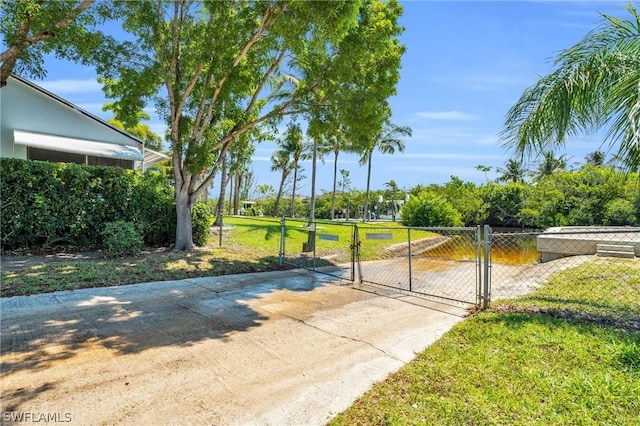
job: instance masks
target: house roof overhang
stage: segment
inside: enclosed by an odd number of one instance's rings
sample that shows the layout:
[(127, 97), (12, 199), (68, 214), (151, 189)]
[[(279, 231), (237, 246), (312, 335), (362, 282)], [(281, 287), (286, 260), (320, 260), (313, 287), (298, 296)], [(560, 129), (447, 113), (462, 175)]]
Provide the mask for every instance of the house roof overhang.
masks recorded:
[(36, 133), (29, 132), (18, 130), (14, 130), (14, 143), (20, 145), (37, 148), (62, 152), (125, 160), (143, 161), (144, 157), (138, 148), (133, 146), (102, 142)]

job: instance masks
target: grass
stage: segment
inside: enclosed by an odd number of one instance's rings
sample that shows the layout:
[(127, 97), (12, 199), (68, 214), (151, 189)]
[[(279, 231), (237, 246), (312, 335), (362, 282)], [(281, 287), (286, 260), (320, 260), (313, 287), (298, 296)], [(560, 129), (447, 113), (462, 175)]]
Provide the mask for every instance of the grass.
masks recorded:
[[(87, 260), (56, 262), (41, 262), (13, 270), (2, 270), (1, 276), (0, 296), (6, 297), (94, 287), (128, 285), (138, 283), (268, 271), (287, 269), (292, 266), (279, 266), (279, 259), (281, 227), (279, 218), (265, 218), (229, 217), (224, 220), (221, 248), (218, 230), (214, 227), (208, 246), (189, 253), (174, 253), (169, 251), (119, 259), (100, 258)], [(338, 235), (340, 241), (318, 239), (318, 256), (325, 256), (325, 264), (350, 261), (349, 249), (351, 238), (351, 224), (345, 226), (338, 223), (318, 224), (317, 233)], [(308, 230), (304, 221), (288, 221), (286, 232), (287, 252), (298, 253), (302, 248), (302, 243), (307, 240)], [(368, 225), (375, 228), (396, 228), (397, 241), (401, 240), (399, 224), (385, 224)], [(375, 249), (366, 256), (374, 256)]]
[[(597, 268), (588, 263), (554, 274), (546, 285), (527, 297), (494, 304), (492, 309), (478, 313), (459, 324), (410, 363), (383, 382), (375, 385), (348, 410), (336, 416), (329, 424), (336, 425), (418, 425), (427, 424), (450, 425), (604, 425), (640, 425), (640, 280), (640, 270), (636, 262), (612, 261), (610, 265)], [(614, 281), (617, 291), (612, 295), (611, 286), (601, 285)]]
[[(640, 425), (640, 261), (599, 259), (597, 263), (587, 263), (553, 274), (545, 285), (525, 297), (494, 303), (491, 309), (475, 314), (459, 324), (403, 368), (372, 388), (348, 409), (331, 420), (331, 425), (544, 425), (555, 424), (588, 425)], [(213, 235), (209, 247), (187, 254), (167, 252), (131, 258), (45, 263), (2, 272), (2, 296), (101, 286), (261, 271), (278, 269), (280, 226), (278, 219), (252, 218), (226, 218), (225, 225), (234, 227), (223, 232), (223, 246), (218, 248), (218, 235)], [(351, 228), (332, 223), (318, 225), (316, 232), (332, 237), (317, 238), (317, 253), (334, 262), (343, 261), (342, 247), (351, 241)], [(385, 247), (405, 240), (405, 232), (392, 223), (366, 225), (366, 232), (391, 234), (391, 240), (367, 240), (365, 258), (379, 258), (387, 255)], [(308, 231), (303, 222), (287, 221), (286, 244), (296, 252), (307, 239)], [(412, 239), (427, 238), (432, 234), (416, 235), (412, 232)]]

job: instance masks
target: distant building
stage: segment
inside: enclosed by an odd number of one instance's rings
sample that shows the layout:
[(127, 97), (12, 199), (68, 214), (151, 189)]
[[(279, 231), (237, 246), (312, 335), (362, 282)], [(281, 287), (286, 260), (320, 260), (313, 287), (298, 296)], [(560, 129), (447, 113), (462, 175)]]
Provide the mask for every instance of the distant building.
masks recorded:
[(115, 166), (130, 169), (144, 170), (150, 166), (167, 159), (166, 155), (144, 148), (144, 142), (60, 97), (27, 80), (15, 75), (10, 75), (6, 86), (0, 89), (0, 157), (4, 157), (55, 162), (68, 162), (99, 166)]

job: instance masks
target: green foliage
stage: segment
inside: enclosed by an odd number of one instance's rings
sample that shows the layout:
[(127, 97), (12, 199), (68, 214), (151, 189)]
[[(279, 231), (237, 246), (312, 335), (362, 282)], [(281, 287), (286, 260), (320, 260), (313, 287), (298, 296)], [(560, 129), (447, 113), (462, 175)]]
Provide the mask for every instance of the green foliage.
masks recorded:
[(635, 215), (634, 208), (631, 202), (625, 199), (617, 198), (607, 203), (605, 207), (604, 218), (604, 225), (633, 225), (637, 223), (637, 219)]
[(2, 158), (0, 162), (0, 185), (2, 189), (2, 214), (0, 218), (1, 246), (3, 250), (40, 246), (46, 248), (58, 245), (68, 245), (84, 248), (100, 245), (101, 238), (100, 234), (106, 223), (121, 220), (135, 223), (144, 238), (145, 243), (151, 245), (164, 245), (173, 241), (175, 230), (175, 204), (173, 200), (173, 189), (160, 172), (152, 171), (143, 174), (129, 170), (113, 167), (96, 167), (64, 163), (53, 163)]
[(634, 173), (624, 174), (609, 166), (598, 166), (589, 163), (574, 171), (558, 170), (533, 183), (525, 182), (499, 184), (492, 182), (477, 186), (452, 176), (451, 181), (441, 185), (432, 184), (428, 186), (418, 185), (410, 190), (411, 197), (415, 197), (425, 191), (445, 199), (461, 214), (465, 225), (488, 224), (493, 226), (546, 228), (551, 226), (624, 225), (637, 225), (640, 214), (640, 183), (638, 175)]
[(74, 60), (86, 65), (95, 64), (100, 68), (115, 61), (123, 51), (128, 50), (126, 45), (117, 45), (114, 39), (97, 29), (106, 21), (118, 18), (124, 6), (114, 2), (97, 1), (39, 0), (1, 0), (0, 5), (0, 30), (6, 50), (0, 53), (0, 61), (2, 65), (2, 85), (15, 67), (16, 73), (42, 78), (46, 76), (46, 70), (42, 67), (44, 54), (52, 54), (59, 58)]
[(463, 224), (461, 215), (450, 203), (443, 198), (432, 194), (428, 192), (423, 192), (416, 197), (412, 197), (403, 207), (401, 214), (403, 224), (407, 226), (429, 227), (438, 226), (460, 226)]
[(209, 240), (211, 227), (214, 219), (211, 208), (205, 203), (198, 202), (194, 205), (192, 211), (192, 231), (194, 243), (198, 246), (205, 246)]
[(521, 225), (521, 219), (520, 214), (524, 197), (524, 184), (510, 182), (504, 185), (487, 184), (483, 188), (483, 199), (488, 207), (487, 212), (486, 223), (495, 226), (503, 226), (512, 227)]
[(138, 255), (140, 253), (144, 243), (142, 236), (133, 222), (120, 220), (113, 222), (107, 222), (104, 227), (101, 233), (103, 250), (106, 255), (113, 258)]
[[(398, 39), (404, 29), (397, 23), (403, 9), (396, 0), (302, 2), (298, 1), (252, 2), (127, 2), (123, 26), (137, 47), (97, 73), (108, 82), (107, 97), (114, 99), (113, 110), (125, 126), (130, 126), (148, 101), (152, 101), (170, 126), (169, 139), (173, 155), (180, 170), (174, 170), (176, 187), (190, 189), (176, 193), (177, 220), (184, 221), (186, 211), (213, 180), (224, 155), (246, 135), (265, 123), (274, 124), (289, 114), (304, 114), (310, 122), (328, 122), (328, 117), (337, 116), (349, 130), (348, 137), (363, 139), (377, 132), (381, 124), (390, 114), (387, 99), (395, 93), (403, 47)], [(177, 249), (188, 249), (193, 239), (182, 222), (177, 227)]]
[[(519, 153), (524, 154), (552, 150), (561, 147), (577, 134), (589, 134), (600, 128), (606, 129), (605, 140), (612, 148), (618, 145), (614, 157), (631, 171), (638, 171), (640, 164), (639, 137), (637, 115), (639, 75), (637, 71), (637, 65), (640, 58), (640, 25), (640, 17), (634, 5), (630, 1), (625, 8), (628, 13), (628, 20), (602, 14), (602, 25), (590, 32), (574, 46), (560, 52), (554, 60), (555, 69), (525, 91), (506, 115), (502, 136), (505, 143)], [(545, 167), (539, 171), (545, 173), (553, 170)]]

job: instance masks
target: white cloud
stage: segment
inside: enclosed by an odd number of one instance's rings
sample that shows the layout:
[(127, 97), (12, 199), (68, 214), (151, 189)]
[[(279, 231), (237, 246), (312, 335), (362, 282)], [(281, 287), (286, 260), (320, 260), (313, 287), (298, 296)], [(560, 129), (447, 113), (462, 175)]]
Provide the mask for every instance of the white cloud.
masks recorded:
[(504, 156), (493, 154), (464, 153), (463, 153), (405, 153), (397, 155), (398, 158), (407, 159), (421, 159), (444, 160), (500, 160), (504, 158)]
[(252, 161), (257, 162), (269, 162), (271, 161), (271, 157), (258, 156), (254, 156), (253, 158), (252, 156)]
[(464, 121), (475, 120), (478, 118), (471, 114), (466, 113), (459, 111), (451, 110), (453, 111), (435, 111), (419, 112), (414, 115), (419, 116), (417, 117), (433, 120), (449, 120)]
[(55, 80), (39, 82), (35, 83), (53, 93), (58, 95), (74, 93), (86, 93), (101, 92), (101, 85), (94, 79), (82, 79), (78, 80), (68, 79), (63, 79), (59, 80)]

